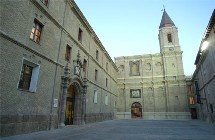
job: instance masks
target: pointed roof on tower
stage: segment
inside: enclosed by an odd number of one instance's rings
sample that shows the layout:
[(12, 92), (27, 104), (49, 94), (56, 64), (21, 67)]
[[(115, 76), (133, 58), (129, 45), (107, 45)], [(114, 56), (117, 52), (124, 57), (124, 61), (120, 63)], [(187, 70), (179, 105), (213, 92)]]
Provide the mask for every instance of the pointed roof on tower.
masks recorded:
[(159, 28), (168, 27), (170, 27), (175, 26), (174, 22), (173, 22), (165, 10), (166, 9), (164, 9), (161, 21)]

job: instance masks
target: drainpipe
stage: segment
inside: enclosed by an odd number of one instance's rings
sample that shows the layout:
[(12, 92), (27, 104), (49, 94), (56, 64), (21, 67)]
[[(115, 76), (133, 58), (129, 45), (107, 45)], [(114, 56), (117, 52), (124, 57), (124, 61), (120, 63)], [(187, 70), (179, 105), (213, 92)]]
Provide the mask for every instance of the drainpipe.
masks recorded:
[[(57, 74), (58, 65), (56, 64), (54, 77), (54, 81), (53, 88), (51, 89), (53, 89), (52, 93), (51, 102), (51, 107), (49, 117), (49, 129), (51, 129), (52, 120), (53, 108), (54, 99), (55, 87), (56, 82)], [(63, 29), (62, 27), (61, 31), (60, 39), (58, 47), (57, 58), (57, 64), (59, 61), (60, 49), (62, 38)], [(64, 13), (62, 26), (63, 28), (64, 26), (64, 21), (66, 9), (67, 4), (67, 0), (66, 2), (64, 10)]]
[[(126, 112), (126, 101), (127, 103), (126, 98), (125, 84), (125, 75), (126, 77), (125, 71), (125, 67), (124, 69), (124, 81), (123, 85), (124, 85), (123, 91), (125, 100), (125, 107), (124, 118), (125, 120)], [(124, 58), (124, 68), (125, 66), (125, 56)]]

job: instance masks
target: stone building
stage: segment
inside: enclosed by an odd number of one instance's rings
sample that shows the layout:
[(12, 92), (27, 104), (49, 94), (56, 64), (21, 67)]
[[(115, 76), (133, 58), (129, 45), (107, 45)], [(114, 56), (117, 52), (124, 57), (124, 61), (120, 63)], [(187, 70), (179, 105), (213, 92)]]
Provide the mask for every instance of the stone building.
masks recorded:
[(181, 48), (179, 42), (178, 34), (178, 30), (174, 23), (168, 15), (164, 8), (162, 17), (159, 28), (159, 34), (158, 34), (160, 46), (160, 53), (155, 54), (151, 54), (119, 57), (115, 58), (115, 62), (119, 70), (119, 76), (117, 80), (119, 91), (118, 99), (117, 104), (117, 118), (133, 118), (156, 119), (190, 119), (190, 114), (188, 111), (188, 104), (187, 97), (186, 84), (182, 60), (182, 53)]
[(197, 54), (195, 62), (196, 68), (193, 75), (192, 79), (194, 92), (196, 96), (197, 108), (198, 118), (210, 122), (215, 122), (215, 116), (214, 112), (215, 104), (215, 9), (212, 14), (200, 44), (199, 50)]
[(112, 60), (92, 28), (78, 7), (73, 0), (27, 0), (17, 1), (1, 0), (1, 16), (0, 29), (1, 35), (0, 40), (1, 44), (0, 49), (0, 73), (1, 81), (0, 85), (1, 101), (1, 109), (0, 113), (1, 121), (1, 136), (5, 136), (31, 132), (56, 128), (66, 125), (89, 123), (109, 119), (113, 119), (116, 113), (117, 87), (117, 74), (118, 70), (115, 64)]

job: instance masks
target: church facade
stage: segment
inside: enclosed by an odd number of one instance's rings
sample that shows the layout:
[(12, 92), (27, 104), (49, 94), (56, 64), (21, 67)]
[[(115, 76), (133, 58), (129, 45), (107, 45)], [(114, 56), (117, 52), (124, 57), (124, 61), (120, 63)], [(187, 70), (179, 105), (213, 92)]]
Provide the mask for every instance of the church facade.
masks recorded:
[(178, 30), (174, 23), (168, 15), (166, 11), (164, 10), (163, 14), (159, 28), (159, 33), (160, 53), (155, 54), (151, 54), (119, 57), (115, 58), (115, 62), (119, 70), (119, 74), (117, 82), (119, 91), (118, 98), (117, 114), (117, 118), (124, 119), (131, 118), (156, 119), (190, 119), (190, 114), (188, 111), (187, 94), (185, 77), (183, 68), (182, 55), (181, 47), (180, 47), (178, 35)]

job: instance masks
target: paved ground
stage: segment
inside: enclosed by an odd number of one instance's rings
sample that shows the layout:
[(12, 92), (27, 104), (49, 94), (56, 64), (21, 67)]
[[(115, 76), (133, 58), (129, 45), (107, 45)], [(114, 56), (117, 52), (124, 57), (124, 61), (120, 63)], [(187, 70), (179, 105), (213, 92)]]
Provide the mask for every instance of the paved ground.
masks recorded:
[(83, 126), (68, 126), (62, 129), (57, 129), (49, 131), (44, 131), (27, 134), (1, 138), (1, 140), (140, 140), (138, 139), (147, 140), (215, 140), (215, 125), (204, 122), (197, 120), (182, 121), (168, 120), (149, 120), (134, 119), (130, 120), (118, 120), (106, 121), (87, 125)]

